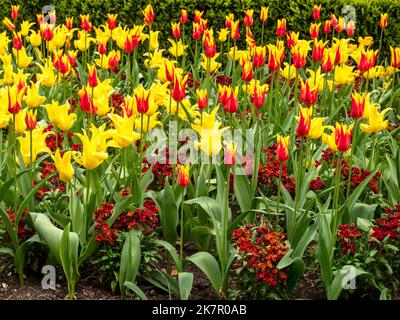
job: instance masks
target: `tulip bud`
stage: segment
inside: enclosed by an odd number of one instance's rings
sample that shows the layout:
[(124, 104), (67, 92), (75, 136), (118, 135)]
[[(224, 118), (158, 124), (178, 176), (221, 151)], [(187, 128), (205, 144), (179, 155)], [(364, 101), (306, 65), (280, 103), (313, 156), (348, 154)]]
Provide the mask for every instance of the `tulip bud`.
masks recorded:
[(90, 33), (92, 28), (91, 22), (89, 20), (89, 15), (80, 15), (81, 29), (85, 31)]
[(118, 14), (108, 14), (107, 19), (108, 28), (111, 30), (115, 29), (117, 25), (117, 18)]
[(144, 89), (142, 85), (141, 85), (135, 89), (135, 97), (137, 110), (140, 114), (144, 114), (148, 112), (149, 108), (149, 105), (150, 91)]
[(95, 66), (93, 66), (87, 65), (88, 69), (88, 82), (89, 86), (93, 88), (97, 86), (98, 85), (97, 70)]
[(231, 24), (231, 38), (234, 40), (238, 40), (240, 38), (239, 27), (239, 20), (235, 21), (232, 21)]
[(238, 108), (237, 93), (238, 90), (236, 88), (236, 92), (232, 89), (234, 88), (229, 87), (227, 90), (227, 96), (225, 106), (225, 112), (228, 112), (232, 114), (236, 112), (237, 112)]
[(381, 29), (386, 29), (388, 24), (388, 13), (384, 13), (386, 14), (381, 14), (380, 18), (380, 22), (379, 24)]
[(260, 108), (264, 106), (266, 93), (265, 86), (255, 85), (254, 87), (254, 91), (253, 96), (251, 102), (252, 102), (254, 106)]
[(28, 111), (26, 114), (25, 120), (26, 126), (28, 130), (34, 130), (37, 124), (37, 111), (36, 109), (34, 113), (32, 110), (28, 110)]
[(104, 41), (100, 40), (98, 43), (98, 53), (101, 55), (105, 55), (107, 51), (106, 44)]
[(248, 60), (244, 62), (242, 69), (242, 80), (245, 82), (250, 82), (253, 78), (253, 73), (252, 62), (249, 60)]
[(203, 90), (199, 89), (197, 91), (196, 89), (197, 100), (198, 108), (201, 110), (203, 110), (207, 108), (208, 104), (208, 95), (207, 90)]
[(318, 96), (318, 87), (314, 86), (316, 87), (311, 88), (310, 85), (309, 81), (305, 81), (301, 80), (301, 87), (300, 100), (308, 106), (316, 105), (314, 104), (317, 102)]
[(21, 33), (14, 33), (13, 44), (14, 49), (18, 50), (22, 50), (21, 49), (23, 45), (22, 40), (20, 34)]
[(327, 36), (331, 31), (331, 22), (330, 20), (326, 20), (324, 24), (323, 31)]
[(177, 39), (181, 37), (180, 28), (180, 24), (179, 22), (177, 23), (172, 23), (172, 33), (173, 37)]
[(200, 23), (200, 21), (202, 18), (204, 12), (202, 11), (200, 11), (196, 9), (194, 12), (194, 22), (196, 23)]
[(260, 20), (263, 24), (267, 21), (268, 17), (268, 15), (269, 7), (261, 7), (260, 16)]
[(254, 10), (246, 10), (245, 12), (244, 21), (244, 25), (247, 27), (251, 27), (253, 24), (253, 16)]
[(11, 8), (11, 17), (13, 20), (17, 20), (17, 19), (19, 15), (19, 7), (21, 6), (17, 5), (12, 5)]
[(153, 23), (154, 19), (154, 12), (152, 7), (151, 4), (148, 4), (145, 9), (144, 12), (144, 21), (147, 26), (149, 26)]
[(318, 5), (314, 5), (313, 10), (313, 19), (315, 20), (319, 20), (320, 18), (321, 9), (321, 5), (317, 6)]
[(351, 104), (352, 102), (351, 117), (352, 117), (356, 119), (362, 118), (367, 100), (368, 95), (365, 93), (362, 95), (354, 91), (351, 95)]
[(276, 35), (279, 37), (283, 37), (286, 33), (286, 19), (280, 19), (282, 20), (278, 20), (277, 24)]
[(190, 168), (189, 164), (188, 164), (184, 166), (179, 164), (177, 165), (178, 171), (177, 179), (179, 187), (186, 188), (190, 183), (190, 177), (189, 172)]
[(349, 151), (350, 147), (352, 131), (354, 123), (349, 126), (347, 129), (347, 125), (340, 124), (336, 123), (335, 134), (335, 141), (338, 151), (343, 152)]
[(317, 24), (312, 23), (310, 27), (310, 36), (312, 40), (313, 38), (313, 40), (319, 37), (319, 31), (321, 23)]
[(196, 23), (193, 23), (193, 29), (192, 38), (195, 40), (199, 40), (201, 37), (201, 35), (203, 31), (200, 25), (201, 24)]
[(81, 109), (84, 113), (91, 113), (94, 111), (94, 107), (92, 98), (89, 95), (87, 91), (86, 86), (84, 86), (83, 89), (78, 92), (79, 97), (80, 101), (80, 105)]
[(70, 30), (73, 28), (73, 22), (74, 18), (72, 17), (66, 17), (66, 24), (65, 24), (67, 29)]
[(227, 142), (225, 145), (224, 163), (226, 166), (226, 167), (230, 168), (234, 166), (236, 162), (236, 156), (237, 146), (235, 145), (231, 142)]
[(309, 133), (311, 125), (311, 122), (312, 108), (306, 108), (300, 107), (300, 113), (299, 122), (297, 127), (296, 132), (299, 137), (307, 136)]
[(180, 23), (183, 24), (187, 23), (188, 19), (188, 14), (186, 10), (185, 9), (181, 9), (180, 14)]
[(276, 157), (277, 161), (282, 162), (284, 162), (288, 160), (289, 158), (289, 144), (290, 136), (282, 137), (278, 134), (277, 135), (277, 142)]

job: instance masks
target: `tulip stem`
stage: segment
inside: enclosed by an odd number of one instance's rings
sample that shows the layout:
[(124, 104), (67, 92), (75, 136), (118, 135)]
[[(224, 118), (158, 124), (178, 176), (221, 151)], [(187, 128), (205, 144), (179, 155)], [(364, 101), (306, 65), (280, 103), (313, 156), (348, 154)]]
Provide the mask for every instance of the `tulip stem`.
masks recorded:
[(269, 98), (268, 115), (268, 124), (267, 129), (269, 134), (270, 125), (271, 127), (271, 118), (272, 108), (274, 85), (274, 75), (272, 72), (271, 77), (270, 93)]
[(338, 208), (340, 185), (341, 169), (342, 159), (342, 155), (343, 154), (339, 153), (337, 163), (335, 174), (336, 182), (335, 180), (334, 200), (334, 211), (333, 218), (332, 230), (333, 240), (335, 237), (337, 228), (338, 220), (337, 222), (338, 216)]
[(13, 166), (14, 186), (15, 186), (14, 195), (14, 208), (16, 211), (17, 205), (17, 175), (16, 171), (17, 165), (17, 156), (16, 133), (16, 116), (17, 115), (13, 114), (13, 131), (12, 138), (13, 144), (12, 148), (13, 152), (13, 157), (15, 162), (15, 166)]
[(180, 216), (180, 268), (182, 272), (183, 270), (184, 265), (183, 260), (183, 251), (184, 241), (183, 237), (184, 233), (184, 212), (183, 208), (184, 204), (184, 198), (185, 188), (182, 193), (181, 201)]
[(283, 168), (282, 167), (282, 162), (280, 162), (279, 167), (279, 178), (278, 183), (277, 200), (276, 218), (276, 224), (279, 225), (279, 216), (280, 204), (281, 188), (282, 172)]
[(31, 186), (32, 188), (33, 180), (34, 169), (33, 158), (33, 139), (32, 130), (29, 130), (30, 138), (30, 168), (29, 173), (30, 171), (30, 178)]
[(123, 164), (124, 154), (124, 149), (121, 149), (120, 156), (121, 160), (119, 169), (116, 182), (113, 189), (112, 193), (111, 193), (109, 198), (109, 202), (111, 202), (116, 191), (119, 185), (122, 173)]

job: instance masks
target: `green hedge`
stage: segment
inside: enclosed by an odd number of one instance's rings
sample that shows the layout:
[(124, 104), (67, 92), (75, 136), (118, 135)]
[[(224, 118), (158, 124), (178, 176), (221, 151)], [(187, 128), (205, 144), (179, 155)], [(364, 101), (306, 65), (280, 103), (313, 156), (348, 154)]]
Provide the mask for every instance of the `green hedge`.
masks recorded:
[[(209, 25), (223, 26), (225, 17), (230, 12), (234, 13), (236, 18), (243, 20), (244, 9), (255, 8), (255, 21), (258, 17), (261, 5), (270, 6), (269, 17), (265, 32), (268, 41), (275, 41), (276, 19), (285, 17), (288, 22), (288, 29), (302, 32), (302, 36), (308, 36), (309, 23), (313, 21), (311, 16), (313, 4), (322, 4), (322, 21), (329, 18), (331, 11), (339, 16), (344, 5), (353, 5), (356, 10), (356, 37), (360, 35), (371, 35), (378, 42), (380, 34), (379, 23), (380, 13), (389, 12), (389, 23), (384, 38), (384, 47), (386, 52), (389, 45), (400, 46), (400, 0), (318, 0), (314, 1), (294, 0), (202, 0), (195, 1), (189, 0), (124, 0), (59, 0), (54, 2), (58, 21), (64, 22), (65, 16), (75, 16), (77, 22), (80, 13), (90, 13), (92, 21), (96, 24), (105, 21), (108, 12), (119, 13), (119, 21), (123, 21), (129, 25), (142, 23), (142, 11), (148, 2), (152, 3), (155, 13), (155, 28), (162, 31), (164, 38), (170, 37), (170, 21), (178, 21), (180, 8), (184, 8), (188, 11), (191, 19), (194, 9), (205, 10), (204, 17), (209, 20)], [(22, 18), (34, 21), (43, 6), (51, 4), (51, 0), (2, 0), (0, 4), (0, 17), (9, 16), (11, 3), (21, 5), (20, 11)], [(255, 36), (260, 36), (260, 23), (256, 23), (252, 30)]]

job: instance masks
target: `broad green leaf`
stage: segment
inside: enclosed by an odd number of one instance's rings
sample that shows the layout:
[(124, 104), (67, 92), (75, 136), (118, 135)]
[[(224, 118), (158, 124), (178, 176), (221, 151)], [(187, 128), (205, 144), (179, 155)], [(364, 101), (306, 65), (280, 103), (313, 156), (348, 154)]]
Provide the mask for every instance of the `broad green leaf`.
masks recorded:
[(128, 233), (127, 239), (126, 237), (122, 250), (121, 257), (119, 275), (119, 280), (121, 293), (123, 298), (126, 296), (124, 284), (127, 281), (134, 283), (136, 279), (138, 272), (141, 259), (141, 247), (140, 240), (141, 232), (137, 230), (133, 229)]
[(180, 294), (180, 299), (183, 300), (188, 300), (192, 289), (193, 283), (193, 273), (185, 272), (179, 272), (178, 275), (179, 290)]
[(216, 260), (210, 253), (206, 252), (198, 252), (191, 256), (186, 259), (190, 261), (196, 265), (207, 277), (210, 281), (214, 289), (217, 293), (220, 291), (222, 284), (222, 279), (220, 270), (218, 264)]
[[(124, 284), (124, 286), (128, 289), (133, 291), (133, 293), (137, 295), (140, 299), (141, 300), (148, 300), (148, 299), (142, 290), (135, 284), (129, 281), (126, 281)], [(131, 295), (127, 289), (126, 291), (127, 295)]]

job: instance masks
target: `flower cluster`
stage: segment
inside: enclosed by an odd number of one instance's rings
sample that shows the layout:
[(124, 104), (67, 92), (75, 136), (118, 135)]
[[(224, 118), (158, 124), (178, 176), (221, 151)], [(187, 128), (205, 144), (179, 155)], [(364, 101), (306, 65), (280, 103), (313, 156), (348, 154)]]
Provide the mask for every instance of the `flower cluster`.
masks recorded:
[[(349, 174), (352, 174), (351, 175), (351, 183), (350, 187), (352, 191), (353, 190), (360, 184), (371, 174), (371, 170), (367, 169), (362, 169), (358, 167), (353, 166), (350, 173), (350, 166), (348, 162), (344, 159), (342, 163), (342, 167), (341, 172), (343, 180), (347, 181)], [(370, 179), (369, 184), (369, 186), (372, 192), (376, 194), (379, 193), (379, 189), (378, 185), (380, 177), (381, 177), (381, 173), (377, 172), (374, 176), (374, 177)]]
[(259, 172), (258, 183), (259, 185), (267, 187), (268, 194), (276, 194), (278, 188), (277, 183), (277, 179), (279, 179), (279, 171), (280, 165), (282, 166), (281, 181), (283, 185), (290, 193), (293, 197), (295, 194), (295, 179), (288, 174), (287, 165), (288, 164), (284, 163), (280, 164), (276, 157), (277, 144), (266, 147), (263, 151), (266, 155), (266, 160), (264, 165), (259, 164)]
[(361, 237), (361, 233), (358, 229), (356, 225), (354, 223), (350, 224), (346, 224), (338, 226), (339, 231), (336, 235), (340, 242), (340, 245), (342, 249), (343, 255), (346, 256), (349, 252), (354, 253), (356, 249), (356, 243), (354, 240)]
[[(27, 224), (26, 221), (27, 214), (28, 214), (30, 209), (26, 208), (23, 213), (18, 223), (18, 238), (21, 239), (27, 239), (31, 237), (33, 233), (33, 232)], [(15, 213), (14, 209), (12, 209), (6, 208), (5, 210), (10, 220), (13, 225), (15, 224)], [(0, 224), (2, 220), (0, 216)]]
[(234, 247), (238, 252), (237, 254), (238, 260), (234, 265), (232, 269), (236, 270), (244, 266), (249, 269), (253, 269), (257, 280), (274, 287), (281, 285), (285, 285), (287, 279), (287, 275), (284, 270), (278, 270), (276, 266), (282, 258), (287, 253), (288, 248), (285, 242), (285, 235), (282, 233), (270, 231), (266, 226), (256, 227), (252, 225), (246, 225), (235, 230), (232, 236)]
[(397, 241), (399, 239), (400, 229), (400, 204), (396, 204), (398, 205), (393, 208), (387, 208), (385, 211), (384, 217), (376, 219), (376, 225), (372, 227), (373, 232), (370, 237), (382, 241), (386, 239), (393, 241)]
[(158, 215), (159, 211), (153, 200), (149, 199), (143, 202), (143, 209), (138, 208), (133, 211), (125, 211), (120, 214), (114, 223), (110, 226), (107, 221), (112, 216), (114, 208), (114, 204), (105, 202), (96, 210), (94, 215), (95, 225), (95, 229), (98, 230), (96, 237), (96, 241), (100, 243), (107, 243), (111, 245), (115, 245), (119, 232), (127, 232), (133, 229), (137, 229), (141, 228), (144, 234), (147, 235), (151, 234), (158, 225)]

